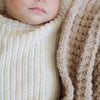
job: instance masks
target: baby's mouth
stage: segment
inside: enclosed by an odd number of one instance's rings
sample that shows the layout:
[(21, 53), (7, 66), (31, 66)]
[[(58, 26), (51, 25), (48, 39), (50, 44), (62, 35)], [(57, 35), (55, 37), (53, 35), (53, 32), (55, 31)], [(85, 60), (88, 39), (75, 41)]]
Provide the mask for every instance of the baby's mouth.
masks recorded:
[(29, 8), (30, 10), (37, 14), (45, 13), (47, 12), (43, 9), (38, 7), (33, 7), (35, 8)]

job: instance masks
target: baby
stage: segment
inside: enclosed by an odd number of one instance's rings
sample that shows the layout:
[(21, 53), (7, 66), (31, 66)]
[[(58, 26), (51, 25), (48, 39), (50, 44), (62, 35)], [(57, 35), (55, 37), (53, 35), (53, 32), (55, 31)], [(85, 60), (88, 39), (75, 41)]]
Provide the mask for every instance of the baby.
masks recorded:
[(6, 12), (2, 15), (9, 18), (15, 19), (28, 24), (35, 25), (44, 23), (49, 21), (55, 18), (57, 15), (59, 11), (60, 5), (60, 1), (62, 0), (5, 0), (6, 10)]
[(1, 81), (0, 88), (0, 96), (1, 98), (5, 98), (5, 100), (16, 100), (14, 99), (23, 100), (59, 100), (60, 97), (61, 87), (59, 75), (56, 63), (56, 52), (58, 45), (58, 39), (60, 31), (61, 20), (62, 18), (60, 15), (61, 8), (60, 4), (61, 0), (5, 0), (5, 5), (6, 9), (3, 15), (1, 13), (0, 18), (0, 67), (3, 67), (0, 69), (0, 77)]

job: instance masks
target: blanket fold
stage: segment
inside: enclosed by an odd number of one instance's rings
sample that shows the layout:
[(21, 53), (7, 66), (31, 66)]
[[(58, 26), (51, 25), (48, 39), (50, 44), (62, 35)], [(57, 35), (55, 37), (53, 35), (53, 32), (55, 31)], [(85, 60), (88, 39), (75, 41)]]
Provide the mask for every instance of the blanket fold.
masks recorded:
[(60, 36), (59, 45), (57, 52), (57, 64), (61, 78), (62, 82), (62, 91), (61, 100), (99, 100), (100, 98), (100, 85), (99, 87), (100, 81), (100, 71), (98, 71), (95, 69), (98, 68), (98, 70), (100, 70), (100, 56), (97, 58), (98, 53), (100, 55), (100, 11), (100, 0), (73, 0), (72, 6), (71, 6), (69, 11), (66, 15), (65, 19), (63, 22), (62, 28)]

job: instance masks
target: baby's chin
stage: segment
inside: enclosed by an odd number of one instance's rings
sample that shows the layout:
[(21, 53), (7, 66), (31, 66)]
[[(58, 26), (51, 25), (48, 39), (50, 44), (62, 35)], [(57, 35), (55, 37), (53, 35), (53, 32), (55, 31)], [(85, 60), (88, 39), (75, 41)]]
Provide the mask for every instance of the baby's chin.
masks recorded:
[(6, 12), (7, 13), (3, 14), (3, 16), (11, 19), (16, 20), (20, 22), (21, 22), (32, 25), (38, 25), (47, 23), (56, 18), (56, 17), (58, 13), (57, 13), (53, 16), (49, 17), (51, 16), (47, 16), (45, 15), (46, 16), (41, 16), (37, 15), (39, 16), (36, 15), (32, 16), (34, 15), (30, 16), (23, 15), (25, 16), (21, 15), (23, 16), (17, 16), (17, 13), (16, 15), (14, 14), (12, 15)]
[(21, 19), (15, 18), (15, 19), (20, 21), (21, 22), (31, 25), (38, 25), (48, 23), (57, 17), (55, 16), (51, 18), (45, 18), (47, 19), (43, 18), (40, 18), (42, 19), (36, 18), (30, 19), (26, 18), (24, 19), (25, 18)]
[(31, 22), (29, 21), (30, 22), (23, 21), (24, 23), (32, 25), (39, 25), (48, 23), (54, 19), (53, 17), (52, 19), (43, 21), (38, 21), (40, 20)]
[[(24, 20), (20, 20), (18, 21), (22, 22), (26, 24), (33, 25), (38, 25), (47, 23), (49, 21), (41, 21), (37, 20), (31, 21), (26, 20), (28, 21)], [(18, 19), (17, 18), (17, 20), (18, 20)]]
[(58, 13), (54, 16), (45, 18), (42, 18), (40, 19), (34, 18), (30, 20), (24, 20), (23, 22), (27, 24), (34, 25), (38, 25), (48, 23), (53, 20), (57, 17)]
[(44, 24), (50, 21), (47, 20), (45, 22), (44, 20), (42, 21), (37, 20), (33, 21), (29, 21), (23, 20), (25, 21), (21, 21), (21, 22), (31, 25), (37, 25)]

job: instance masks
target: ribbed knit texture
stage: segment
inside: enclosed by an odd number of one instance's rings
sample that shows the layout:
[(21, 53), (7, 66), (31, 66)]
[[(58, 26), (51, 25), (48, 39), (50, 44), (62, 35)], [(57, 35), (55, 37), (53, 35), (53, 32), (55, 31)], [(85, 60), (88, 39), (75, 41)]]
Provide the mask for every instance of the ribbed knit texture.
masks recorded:
[(57, 46), (57, 35), (58, 29), (60, 25), (59, 21), (51, 22), (51, 24), (47, 24), (42, 27), (43, 26), (36, 27), (24, 24), (19, 22), (7, 19), (0, 15), (0, 100), (58, 100), (60, 96), (60, 80), (58, 72), (56, 65), (55, 53)]
[(69, 11), (66, 15), (66, 17), (64, 21), (63, 22), (62, 28), (60, 36), (59, 44), (57, 52), (57, 64), (60, 74), (62, 82), (62, 88), (61, 92), (62, 96), (61, 95), (61, 100), (100, 100), (100, 0), (73, 0), (72, 6), (70, 7)]
[[(60, 100), (100, 100), (100, 0), (73, 0), (72, 5), (66, 15), (65, 19), (62, 24), (62, 27), (59, 39), (56, 58), (57, 62), (57, 66), (61, 80), (61, 89), (60, 94), (61, 92), (61, 96)], [(63, 12), (59, 13), (61, 14), (59, 15), (64, 17), (63, 15), (66, 11), (67, 10), (62, 7), (63, 8)], [(8, 47), (5, 50), (10, 47), (6, 45), (3, 45), (2, 48)], [(15, 51), (9, 52), (9, 51), (6, 53), (11, 53)], [(66, 3), (63, 2), (64, 5), (68, 4), (65, 2)], [(7, 69), (7, 67), (5, 67), (5, 72)], [(11, 59), (9, 58), (11, 57), (7, 58), (5, 59)], [(5, 42), (6, 41), (2, 42), (4, 44)], [(7, 64), (9, 65), (9, 61)], [(3, 59), (2, 62), (3, 64)], [(67, 0), (63, 0), (65, 1)], [(1, 90), (0, 92), (1, 94)]]
[(16, 20), (6, 18), (1, 15), (0, 16), (0, 100), (58, 100), (60, 99), (61, 87), (60, 78), (57, 67), (56, 62), (56, 53), (58, 45), (58, 40), (60, 29), (61, 23), (67, 10), (68, 6), (66, 6), (64, 2), (68, 3), (68, 0), (63, 0), (60, 9), (60, 11), (57, 17), (53, 20), (48, 23), (40, 25), (34, 26), (23, 23)]

